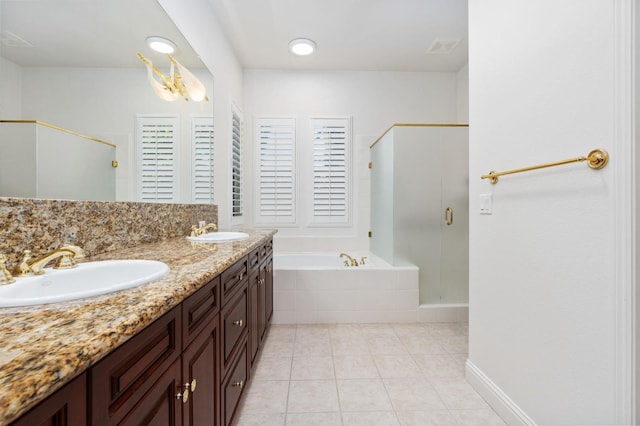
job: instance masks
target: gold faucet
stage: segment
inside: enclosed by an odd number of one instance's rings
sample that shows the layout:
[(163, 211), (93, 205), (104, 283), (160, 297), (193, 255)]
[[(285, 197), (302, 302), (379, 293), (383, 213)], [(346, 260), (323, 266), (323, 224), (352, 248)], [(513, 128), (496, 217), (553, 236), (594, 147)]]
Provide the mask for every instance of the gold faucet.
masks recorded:
[(40, 275), (44, 273), (43, 268), (51, 261), (58, 259), (54, 268), (57, 269), (67, 269), (77, 267), (75, 259), (79, 259), (85, 256), (83, 251), (80, 247), (72, 245), (66, 245), (48, 254), (31, 261), (31, 250), (25, 250), (23, 260), (13, 269), (13, 275), (17, 277), (31, 275)]
[[(346, 257), (348, 260), (350, 264), (350, 266), (358, 266), (358, 262), (354, 258), (349, 255), (345, 253), (341, 253), (340, 256), (340, 258), (342, 258)], [(348, 265), (345, 260), (345, 266), (349, 266)]]
[(192, 237), (196, 237), (210, 232), (215, 232), (219, 229), (215, 223), (209, 223), (198, 228), (198, 226), (194, 224), (191, 228), (190, 236)]

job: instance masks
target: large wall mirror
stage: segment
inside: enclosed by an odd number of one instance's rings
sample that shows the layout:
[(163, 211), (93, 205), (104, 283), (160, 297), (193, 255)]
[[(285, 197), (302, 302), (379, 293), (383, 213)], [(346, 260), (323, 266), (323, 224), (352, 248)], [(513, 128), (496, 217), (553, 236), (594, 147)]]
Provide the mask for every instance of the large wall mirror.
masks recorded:
[[(213, 77), (156, 0), (0, 0), (0, 120), (36, 120), (96, 138), (114, 145), (117, 168), (112, 167), (110, 159), (105, 174), (98, 178), (108, 180), (114, 189), (109, 195), (90, 189), (75, 196), (67, 190), (69, 185), (90, 188), (89, 179), (75, 179), (63, 186), (65, 191), (44, 193), (43, 198), (61, 198), (130, 201), (141, 200), (138, 188), (140, 156), (137, 152), (136, 139), (141, 117), (174, 117), (179, 140), (175, 158), (177, 187), (172, 202), (192, 202), (193, 158), (192, 123), (194, 119), (213, 119)], [(177, 47), (174, 57), (205, 84), (209, 100), (202, 102), (179, 100), (171, 102), (159, 99), (149, 83), (145, 64), (136, 56), (139, 51), (163, 73), (169, 75), (170, 59), (149, 49), (145, 41), (148, 36), (160, 36), (170, 39)], [(42, 157), (60, 160), (47, 167), (52, 175), (62, 175), (74, 166), (87, 169), (95, 169), (90, 160), (98, 155), (63, 144), (48, 150), (40, 159), (18, 152), (11, 162), (19, 167), (9, 176), (0, 173), (0, 179), (19, 182), (18, 170), (41, 170)], [(5, 143), (15, 143), (12, 138), (1, 134)], [(6, 158), (14, 150), (6, 149), (0, 155)], [(0, 189), (0, 196), (34, 196), (3, 193)]]

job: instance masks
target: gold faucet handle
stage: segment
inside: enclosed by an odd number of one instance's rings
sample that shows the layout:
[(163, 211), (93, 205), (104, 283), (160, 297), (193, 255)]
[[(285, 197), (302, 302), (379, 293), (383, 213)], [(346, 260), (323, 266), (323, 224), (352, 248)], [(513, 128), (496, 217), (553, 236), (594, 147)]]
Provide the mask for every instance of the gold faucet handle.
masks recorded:
[(15, 280), (12, 275), (6, 267), (6, 263), (7, 259), (6, 255), (2, 254), (0, 254), (0, 285), (9, 284), (15, 282)]
[(12, 273), (14, 277), (19, 277), (24, 276), (33, 275), (33, 271), (31, 267), (30, 267), (28, 263), (31, 258), (31, 250), (24, 250), (24, 254), (22, 260), (13, 268)]
[(367, 258), (368, 257), (365, 256), (361, 257), (360, 264), (361, 265), (365, 265), (366, 262), (365, 262)]
[(194, 237), (198, 236), (197, 232), (198, 228), (197, 225), (192, 225), (194, 226), (191, 226), (190, 236), (193, 237)]
[(213, 232), (217, 232), (218, 230), (218, 228), (216, 224), (214, 223), (208, 223), (210, 224), (206, 224), (204, 227), (205, 232), (210, 229)]

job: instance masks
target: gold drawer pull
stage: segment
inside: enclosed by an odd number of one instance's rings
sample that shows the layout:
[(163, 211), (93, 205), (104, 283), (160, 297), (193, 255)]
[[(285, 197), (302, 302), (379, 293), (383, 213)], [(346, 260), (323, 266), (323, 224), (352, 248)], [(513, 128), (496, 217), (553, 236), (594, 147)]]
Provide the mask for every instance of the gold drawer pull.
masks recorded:
[(242, 388), (244, 384), (244, 382), (242, 381), (236, 381), (238, 382), (233, 382), (232, 385), (233, 387), (237, 387)]
[(241, 327), (242, 327), (244, 323), (243, 320), (235, 320), (237, 321), (233, 321), (233, 325), (235, 325)]
[(238, 276), (238, 281), (242, 281), (244, 277), (244, 272), (241, 272)]

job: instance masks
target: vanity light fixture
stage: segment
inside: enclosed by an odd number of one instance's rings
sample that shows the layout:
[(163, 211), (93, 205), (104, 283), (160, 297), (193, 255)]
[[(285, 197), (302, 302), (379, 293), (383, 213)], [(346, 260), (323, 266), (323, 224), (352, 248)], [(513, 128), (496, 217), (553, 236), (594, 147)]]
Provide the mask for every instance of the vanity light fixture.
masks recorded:
[(289, 44), (289, 48), (290, 52), (296, 55), (301, 56), (306, 56), (311, 54), (315, 51), (316, 47), (316, 43), (310, 39), (302, 38), (296, 38), (298, 39), (291, 40)]
[[(168, 101), (174, 101), (181, 97), (186, 100), (190, 99), (195, 102), (208, 101), (204, 84), (192, 73), (169, 54), (176, 50), (176, 45), (169, 40), (162, 37), (153, 36), (146, 39), (149, 46), (155, 51), (166, 54), (170, 62), (170, 69), (169, 76), (165, 76), (152, 62), (140, 53), (138, 53), (138, 58), (145, 63), (147, 70), (147, 76), (150, 84), (157, 95), (162, 99)], [(154, 73), (159, 77), (160, 81), (154, 77)]]

